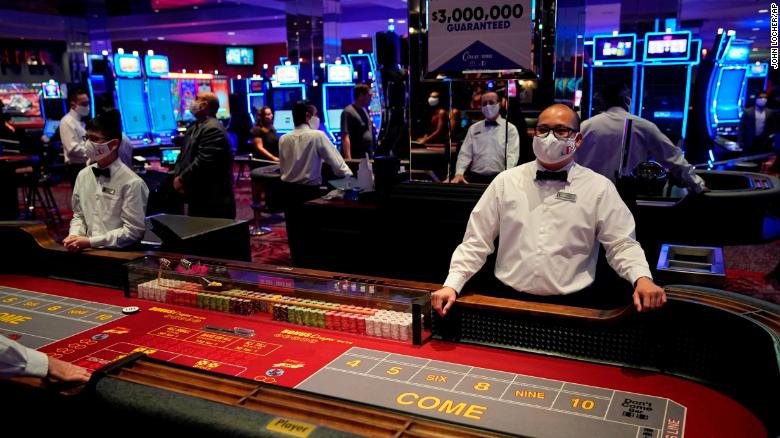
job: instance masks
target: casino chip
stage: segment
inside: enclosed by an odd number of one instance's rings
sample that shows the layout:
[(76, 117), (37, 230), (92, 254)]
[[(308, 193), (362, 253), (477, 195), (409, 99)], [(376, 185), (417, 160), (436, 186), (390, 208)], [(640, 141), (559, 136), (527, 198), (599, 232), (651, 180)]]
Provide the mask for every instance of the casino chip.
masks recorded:
[(125, 307), (122, 309), (122, 313), (127, 315), (137, 313), (140, 311), (140, 308), (136, 306), (128, 306), (130, 307)]

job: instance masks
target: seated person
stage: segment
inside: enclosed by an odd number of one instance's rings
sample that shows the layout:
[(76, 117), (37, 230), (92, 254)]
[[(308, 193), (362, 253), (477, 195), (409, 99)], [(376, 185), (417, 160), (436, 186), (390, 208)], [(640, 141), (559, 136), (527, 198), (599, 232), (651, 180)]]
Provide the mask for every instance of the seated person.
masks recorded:
[(424, 145), (433, 144), (444, 144), (448, 143), (447, 120), (447, 112), (441, 104), (438, 91), (433, 91), (429, 96), (428, 103), (431, 108), (432, 112), (429, 126), (426, 130), (427, 134), (417, 139), (417, 142)]
[(754, 107), (748, 108), (744, 111), (740, 121), (740, 126), (738, 142), (747, 155), (763, 153), (771, 150), (771, 145), (767, 144), (769, 136), (776, 133), (778, 128), (778, 116), (777, 111), (767, 108), (767, 92), (762, 92), (757, 95)]
[(331, 142), (325, 133), (319, 130), (319, 120), (316, 107), (307, 101), (298, 101), (293, 106), (292, 112), (295, 129), (283, 135), (279, 141), (279, 161), (281, 172), (281, 181), (309, 187), (307, 198), (312, 199), (318, 196), (319, 188), (322, 182), (322, 163), (327, 163), (337, 177), (353, 176), (351, 171), (339, 152)]
[[(606, 178), (573, 162), (573, 154), (582, 141), (577, 114), (565, 105), (557, 104), (546, 108), (540, 115), (533, 146), (537, 160), (500, 173), (487, 189), (471, 213), (463, 241), (454, 251), (448, 276), (442, 288), (432, 295), (432, 305), (442, 316), (448, 312), (465, 284), (483, 265), (488, 255), (494, 251), (494, 240), (499, 238), (495, 275), (501, 282), (512, 289), (511, 293), (522, 299), (536, 295), (565, 296), (580, 294), (594, 282), (600, 242), (606, 249), (606, 258), (612, 268), (622, 277), (634, 285), (633, 302), (638, 311), (656, 309), (666, 302), (665, 291), (653, 283), (643, 250), (634, 237), (635, 224), (632, 216), (611, 182)], [(564, 300), (551, 300), (558, 303), (572, 305)], [(595, 298), (602, 291), (590, 291)]]
[(0, 378), (8, 378), (21, 376), (47, 377), (55, 380), (67, 382), (85, 382), (89, 380), (89, 373), (85, 368), (54, 358), (36, 350), (22, 345), (0, 334)]
[(77, 176), (72, 198), (73, 217), (70, 224), (69, 236), (62, 241), (68, 251), (80, 251), (87, 248), (124, 248), (136, 243), (143, 237), (145, 230), (145, 214), (149, 191), (144, 181), (122, 162), (118, 157), (122, 137), (121, 118), (119, 110), (111, 110), (89, 121), (86, 128), (85, 152), (92, 164), (81, 170)]
[(489, 183), (501, 172), (517, 163), (519, 156), (519, 136), (516, 127), (499, 116), (500, 106), (496, 92), (482, 93), (482, 111), (485, 119), (473, 124), (469, 129), (458, 155), (455, 174), (451, 181), (453, 183), (467, 183), (471, 182), (482, 183)]
[(269, 106), (264, 106), (257, 112), (255, 124), (250, 131), (254, 147), (252, 151), (253, 158), (278, 162), (279, 146), (279, 138), (277, 133), (273, 124), (274, 118), (273, 110)]

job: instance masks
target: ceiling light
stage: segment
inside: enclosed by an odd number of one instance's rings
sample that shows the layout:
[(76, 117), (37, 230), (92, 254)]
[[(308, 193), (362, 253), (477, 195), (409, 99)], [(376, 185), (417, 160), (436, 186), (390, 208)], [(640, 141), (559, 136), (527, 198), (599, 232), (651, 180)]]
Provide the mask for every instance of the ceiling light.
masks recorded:
[(161, 36), (157, 37), (157, 40), (165, 40), (165, 37), (164, 36)]
[(753, 27), (755, 28), (750, 29), (755, 32), (755, 31), (759, 31), (760, 29), (761, 28)]
[(399, 24), (405, 24), (406, 22), (406, 20), (402, 19), (400, 19), (396, 21)]
[(363, 38), (367, 38), (368, 36), (368, 34), (364, 34), (366, 33), (360, 35), (362, 39)]
[(236, 33), (232, 31), (226, 33), (228, 34), (226, 35), (230, 36), (234, 36)]
[(760, 20), (756, 20), (756, 23), (763, 23), (764, 20), (758, 19)]
[(758, 10), (758, 13), (767, 13), (770, 11), (767, 9), (762, 9)]

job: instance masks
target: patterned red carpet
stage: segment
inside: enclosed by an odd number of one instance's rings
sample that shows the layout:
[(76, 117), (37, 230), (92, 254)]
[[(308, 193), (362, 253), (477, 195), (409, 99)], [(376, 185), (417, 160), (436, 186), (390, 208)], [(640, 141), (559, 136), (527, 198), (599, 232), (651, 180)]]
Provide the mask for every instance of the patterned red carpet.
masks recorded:
[[(725, 290), (747, 295), (774, 303), (780, 304), (780, 240), (775, 240), (765, 244), (724, 247), (724, 254), (727, 270)], [(254, 262), (288, 266), (292, 265), (284, 219), (282, 215), (268, 216), (263, 215), (262, 226), (271, 228), (271, 233), (261, 236), (251, 236), (252, 257)], [(60, 183), (51, 188), (60, 210), (62, 223), (47, 221), (50, 230), (56, 238), (60, 240), (67, 236), (69, 222), (72, 215), (70, 208), (71, 189), (67, 183)], [(251, 207), (251, 183), (246, 176), (237, 182), (235, 189), (237, 208), (237, 218), (251, 221), (254, 229), (254, 216)], [(36, 211), (36, 218), (45, 218), (43, 212)], [(780, 222), (776, 217), (775, 223)]]

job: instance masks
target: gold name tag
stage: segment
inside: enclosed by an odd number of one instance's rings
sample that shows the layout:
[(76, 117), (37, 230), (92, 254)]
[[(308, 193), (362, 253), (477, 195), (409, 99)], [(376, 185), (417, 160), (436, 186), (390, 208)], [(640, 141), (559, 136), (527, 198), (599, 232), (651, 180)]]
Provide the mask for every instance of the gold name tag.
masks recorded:
[(577, 196), (576, 194), (563, 192), (557, 192), (556, 199), (558, 199), (571, 202), (576, 202)]
[(102, 191), (111, 195), (114, 195), (116, 190), (108, 187), (102, 187)]

